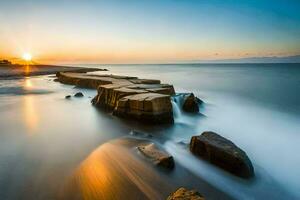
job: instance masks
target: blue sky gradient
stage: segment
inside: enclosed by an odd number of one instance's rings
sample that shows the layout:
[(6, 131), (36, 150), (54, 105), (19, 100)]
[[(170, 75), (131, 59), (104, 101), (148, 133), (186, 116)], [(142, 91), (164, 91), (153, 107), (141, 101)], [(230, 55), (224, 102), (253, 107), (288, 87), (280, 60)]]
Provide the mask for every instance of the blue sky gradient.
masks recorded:
[(300, 54), (300, 1), (294, 0), (269, 1), (263, 0), (246, 0), (242, 1), (232, 0), (221, 1), (217, 0), (204, 1), (198, 0), (163, 0), (159, 1), (133, 0), (112, 0), (108, 1), (84, 0), (45, 1), (29, 0), (0, 1), (0, 57), (16, 57), (25, 52), (31, 52), (37, 59), (46, 61), (103, 62), (169, 62), (183, 60), (233, 58), (259, 56), (284, 56)]

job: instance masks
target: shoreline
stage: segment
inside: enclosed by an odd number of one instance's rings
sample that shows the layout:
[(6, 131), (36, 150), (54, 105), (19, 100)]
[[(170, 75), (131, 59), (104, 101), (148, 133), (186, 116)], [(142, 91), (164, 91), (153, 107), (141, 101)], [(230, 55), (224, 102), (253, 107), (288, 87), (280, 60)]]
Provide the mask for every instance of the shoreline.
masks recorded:
[(0, 79), (14, 78), (18, 78), (30, 76), (48, 75), (55, 74), (59, 72), (72, 72), (83, 73), (99, 71), (109, 71), (106, 69), (95, 68), (77, 67), (68, 66), (50, 65), (17, 65), (13, 64), (11, 65), (0, 65)]

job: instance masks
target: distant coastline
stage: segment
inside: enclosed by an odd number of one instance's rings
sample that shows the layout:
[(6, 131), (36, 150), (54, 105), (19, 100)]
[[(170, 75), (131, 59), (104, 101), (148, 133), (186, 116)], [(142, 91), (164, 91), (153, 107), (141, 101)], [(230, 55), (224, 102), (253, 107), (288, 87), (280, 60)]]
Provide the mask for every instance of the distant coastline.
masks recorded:
[(195, 63), (200, 64), (244, 64), (267, 64), (286, 63), (300, 63), (300, 55), (297, 55), (293, 56), (287, 56), (281, 57), (277, 56), (267, 57), (249, 57), (233, 59), (224, 59), (200, 60), (186, 61), (184, 62), (188, 62), (191, 64)]
[(48, 65), (30, 65), (12, 64), (8, 63), (6, 64), (1, 64), (0, 67), (0, 79), (2, 78), (6, 78), (23, 77), (28, 76), (47, 75), (54, 74), (58, 72), (84, 72), (102, 71), (106, 71), (106, 69), (92, 68), (85, 68), (68, 66)]
[(267, 57), (249, 57), (233, 59), (205, 59), (189, 60), (167, 61), (162, 62), (164, 61), (147, 62), (141, 63), (137, 62), (133, 63), (103, 63), (99, 62), (87, 63), (82, 62), (80, 63), (64, 63), (65, 66), (74, 66), (74, 65), (78, 66), (83, 65), (81, 66), (106, 65), (167, 65), (194, 64), (300, 64), (300, 55), (296, 55), (294, 56), (289, 56), (281, 57), (277, 56)]

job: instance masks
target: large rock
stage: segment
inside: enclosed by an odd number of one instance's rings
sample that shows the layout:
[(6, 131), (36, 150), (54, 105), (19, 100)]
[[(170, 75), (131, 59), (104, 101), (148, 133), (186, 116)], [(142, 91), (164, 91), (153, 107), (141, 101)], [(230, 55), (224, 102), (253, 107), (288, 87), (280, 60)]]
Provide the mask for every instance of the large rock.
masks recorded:
[(95, 106), (102, 107), (106, 108), (113, 109), (116, 107), (118, 101), (122, 98), (129, 95), (145, 93), (148, 91), (134, 89), (123, 87), (121, 86), (126, 86), (123, 84), (111, 84), (107, 85), (99, 86), (98, 90), (98, 94), (96, 96), (92, 101), (92, 102)]
[(198, 113), (199, 111), (199, 103), (203, 102), (202, 101), (196, 97), (195, 97), (193, 93), (190, 94), (184, 98), (183, 107), (182, 107), (184, 111), (194, 113)]
[(168, 197), (167, 200), (205, 200), (205, 198), (198, 192), (194, 190), (188, 190), (182, 187), (181, 187)]
[(111, 84), (113, 81), (114, 80), (110, 77), (101, 77), (92, 75), (88, 75), (83, 73), (62, 72), (56, 74), (57, 77), (59, 82), (66, 84), (74, 85), (78, 87), (86, 88), (97, 89), (99, 85)]
[(71, 84), (78, 87), (97, 88), (98, 93), (92, 100), (92, 104), (98, 107), (105, 108), (114, 111), (113, 114), (123, 117), (132, 118), (146, 122), (155, 123), (173, 123), (173, 116), (170, 96), (175, 94), (175, 91), (172, 85), (166, 84), (161, 84), (160, 80), (144, 79), (140, 79), (136, 77), (111, 75), (84, 74), (80, 73), (58, 73), (57, 76), (59, 81), (66, 84)]
[(120, 99), (119, 100), (116, 107), (115, 106), (114, 114), (121, 117), (128, 117), (136, 119), (144, 122), (153, 123), (173, 123), (173, 116), (171, 100), (169, 95), (166, 95), (154, 93), (142, 93), (144, 94), (139, 94), (127, 96)]
[(220, 167), (238, 176), (245, 178), (249, 178), (254, 176), (254, 170), (251, 162), (245, 152), (238, 147), (232, 142), (214, 132), (204, 132), (199, 136), (192, 136), (190, 143), (190, 151), (199, 156)]
[(170, 169), (174, 168), (174, 161), (173, 157), (163, 150), (161, 149), (153, 143), (146, 145), (138, 146), (138, 150), (144, 154), (144, 155), (152, 160), (154, 164), (160, 166)]

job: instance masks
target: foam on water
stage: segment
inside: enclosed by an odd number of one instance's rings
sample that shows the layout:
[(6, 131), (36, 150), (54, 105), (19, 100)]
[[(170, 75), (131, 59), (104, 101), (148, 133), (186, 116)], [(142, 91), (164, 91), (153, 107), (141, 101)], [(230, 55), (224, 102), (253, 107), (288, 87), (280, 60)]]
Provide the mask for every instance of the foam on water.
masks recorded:
[(173, 100), (170, 102), (172, 103), (173, 113), (175, 120), (179, 119), (181, 116), (182, 115), (180, 106), (177, 104), (179, 103), (177, 103)]

